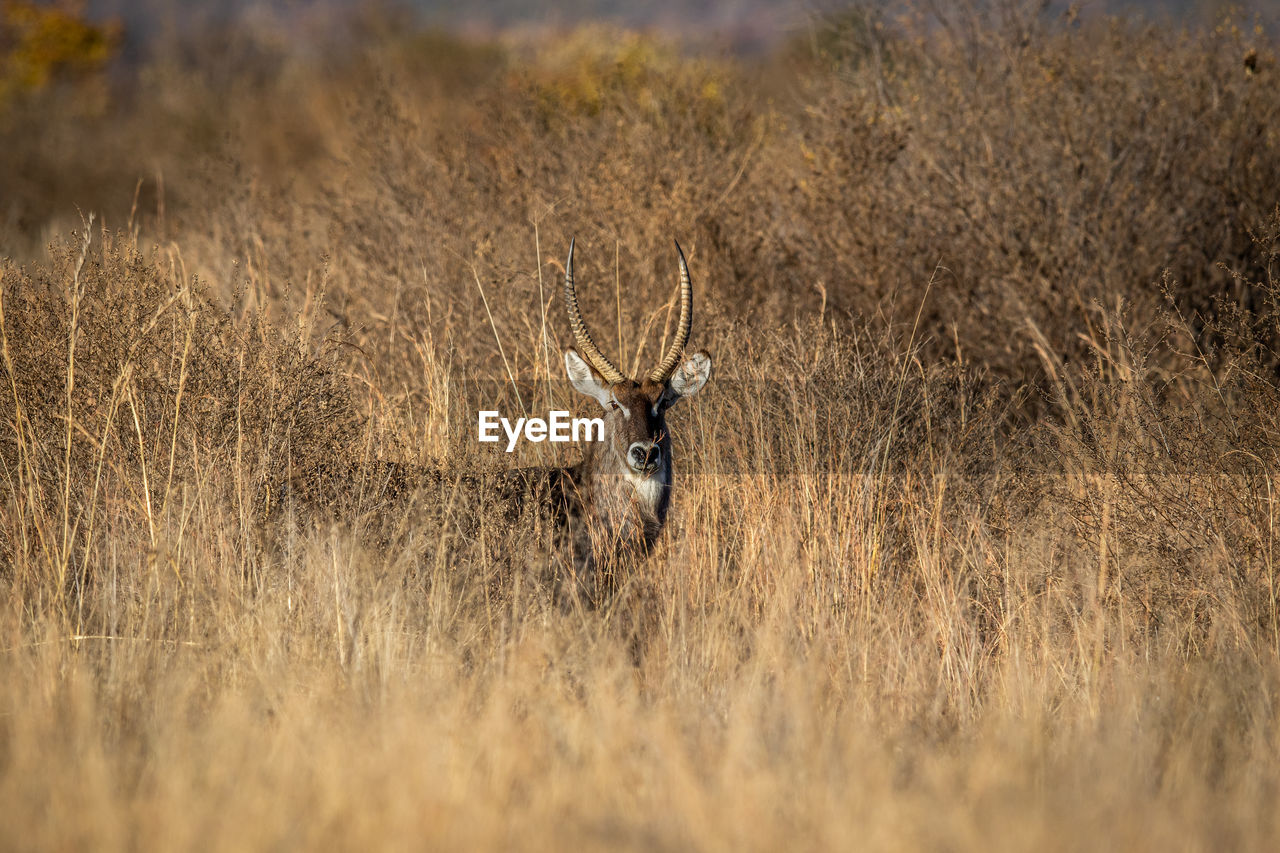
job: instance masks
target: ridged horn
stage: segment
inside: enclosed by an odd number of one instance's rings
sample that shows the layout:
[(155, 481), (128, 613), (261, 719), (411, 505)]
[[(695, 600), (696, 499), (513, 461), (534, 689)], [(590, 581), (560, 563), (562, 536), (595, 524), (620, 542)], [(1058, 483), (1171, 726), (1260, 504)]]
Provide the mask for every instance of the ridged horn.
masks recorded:
[(577, 347), (581, 353), (601, 374), (608, 383), (617, 384), (625, 382), (627, 378), (601, 352), (592, 339), (580, 315), (576, 297), (573, 275), (573, 255), (576, 238), (571, 243), (565, 267), (565, 285), (564, 296), (569, 319)]
[(650, 374), (649, 379), (656, 383), (666, 383), (679, 361), (690, 335), (692, 320), (692, 285), (686, 261), (682, 250), (677, 240), (676, 245), (679, 258), (680, 292), (680, 315), (675, 336), (664, 358)]

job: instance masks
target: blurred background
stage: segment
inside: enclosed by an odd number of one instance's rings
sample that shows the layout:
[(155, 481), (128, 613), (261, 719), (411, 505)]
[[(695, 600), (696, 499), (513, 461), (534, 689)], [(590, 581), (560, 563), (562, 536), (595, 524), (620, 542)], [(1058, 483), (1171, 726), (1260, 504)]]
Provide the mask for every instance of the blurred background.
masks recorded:
[[(815, 18), (852, 4), (838, 0), (727, 0), (619, 2), (615, 0), (570, 0), (554, 3), (513, 0), (485, 0), (463, 4), (433, 0), (406, 0), (381, 5), (398, 7), (411, 15), (421, 25), (482, 36), (515, 30), (556, 30), (591, 21), (605, 21), (625, 27), (649, 29), (746, 51), (767, 49), (812, 23)], [(276, 0), (220, 0), (198, 4), (176, 4), (167, 0), (85, 0), (84, 11), (94, 20), (117, 19), (142, 42), (171, 26), (178, 29), (205, 26), (215, 22), (269, 18), (284, 22), (319, 17), (339, 18), (354, 6), (370, 5), (359, 0)], [(1084, 14), (1136, 14), (1183, 23), (1208, 19), (1231, 10), (1277, 14), (1267, 0), (1244, 0), (1235, 4), (1210, 0), (1095, 0), (1076, 4)], [(1059, 14), (1074, 4), (1061, 0), (1045, 0), (1040, 4), (1046, 14)], [(957, 4), (934, 3), (935, 10), (942, 11)], [(894, 4), (885, 2), (874, 5), (890, 9)]]

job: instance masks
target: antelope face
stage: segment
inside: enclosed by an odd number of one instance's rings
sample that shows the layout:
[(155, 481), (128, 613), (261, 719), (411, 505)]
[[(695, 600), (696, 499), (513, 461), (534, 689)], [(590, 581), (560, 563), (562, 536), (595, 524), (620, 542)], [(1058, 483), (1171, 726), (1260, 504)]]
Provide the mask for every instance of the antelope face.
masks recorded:
[(610, 384), (574, 350), (565, 351), (566, 372), (575, 389), (597, 401), (602, 406), (608, 451), (634, 477), (647, 478), (660, 471), (670, 470), (670, 438), (665, 421), (666, 411), (681, 399), (699, 391), (710, 377), (711, 357), (705, 352), (695, 353), (684, 360), (666, 381), (658, 382), (648, 378), (643, 384), (629, 379)]
[(604, 411), (606, 440), (610, 454), (629, 477), (647, 480), (660, 472), (662, 482), (670, 482), (670, 441), (665, 422), (665, 412), (675, 403), (701, 389), (710, 376), (711, 358), (705, 351), (683, 356), (692, 323), (692, 286), (686, 262), (678, 244), (680, 284), (680, 315), (674, 338), (664, 357), (642, 382), (626, 377), (596, 346), (579, 314), (573, 277), (573, 246), (572, 242), (566, 266), (565, 301), (577, 348), (565, 351), (566, 372), (575, 389), (597, 401)]

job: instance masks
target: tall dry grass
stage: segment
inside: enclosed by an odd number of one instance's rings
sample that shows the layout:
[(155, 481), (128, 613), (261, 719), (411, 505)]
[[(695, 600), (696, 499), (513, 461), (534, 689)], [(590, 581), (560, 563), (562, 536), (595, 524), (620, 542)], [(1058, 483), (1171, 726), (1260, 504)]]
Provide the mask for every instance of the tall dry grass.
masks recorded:
[[(4, 498), (0, 527), (0, 839), (11, 848), (519, 847), (746, 848), (1270, 848), (1276, 839), (1280, 637), (1275, 570), (1277, 170), (1274, 43), (1246, 28), (1179, 34), (1129, 22), (981, 18), (941, 28), (854, 14), (760, 64), (692, 57), (650, 38), (582, 32), (549, 45), (467, 45), (364, 18), (353, 41), (322, 60), (255, 35), (228, 35), (239, 65), (177, 48), (125, 83), (110, 114), (78, 112), (75, 92), (55, 88), (4, 116), (8, 194), (0, 271)], [(572, 401), (550, 374), (566, 334), (554, 294), (568, 235), (579, 235), (581, 296), (600, 338), (627, 366), (652, 360), (669, 334), (674, 235), (689, 247), (698, 299), (693, 337), (717, 359), (713, 384), (671, 413), (679, 485), (663, 542), (602, 608), (567, 613), (518, 565), (537, 558), (538, 522), (503, 519), (448, 487), (393, 495), (383, 477), (388, 461), (472, 471), (573, 458), (529, 447), (512, 459), (471, 441), (475, 408), (494, 401), (538, 410)], [(70, 198), (102, 215), (66, 220)]]

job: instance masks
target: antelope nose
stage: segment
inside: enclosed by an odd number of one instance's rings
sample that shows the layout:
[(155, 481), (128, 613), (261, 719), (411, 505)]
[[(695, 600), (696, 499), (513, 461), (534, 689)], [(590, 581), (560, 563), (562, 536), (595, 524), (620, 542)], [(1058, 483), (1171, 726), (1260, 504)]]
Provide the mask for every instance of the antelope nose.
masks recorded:
[(661, 449), (657, 444), (649, 442), (636, 442), (629, 447), (629, 465), (638, 472), (649, 473), (657, 469), (661, 459)]

